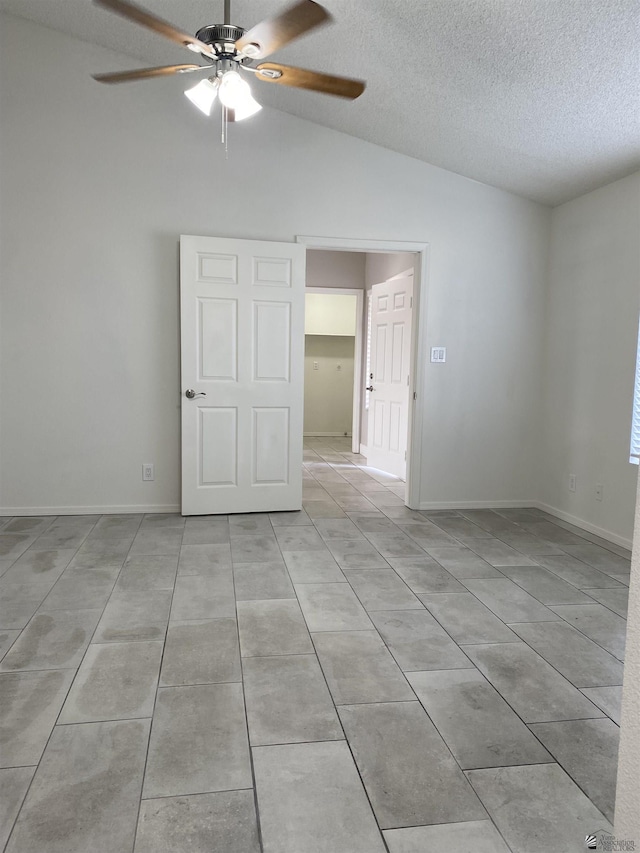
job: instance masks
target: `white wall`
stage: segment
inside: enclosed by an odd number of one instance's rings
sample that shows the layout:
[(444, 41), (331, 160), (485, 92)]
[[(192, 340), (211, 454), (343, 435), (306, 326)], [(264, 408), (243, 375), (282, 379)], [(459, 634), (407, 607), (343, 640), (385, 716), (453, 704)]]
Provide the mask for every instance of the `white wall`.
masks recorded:
[(370, 290), (373, 285), (384, 282), (393, 277), (401, 273), (413, 268), (415, 261), (415, 255), (412, 253), (397, 252), (395, 253), (367, 253), (365, 265), (365, 285), (367, 290)]
[[(612, 534), (621, 541), (631, 538), (638, 468), (628, 463), (640, 295), (639, 289), (640, 275), (640, 172), (553, 209), (549, 285), (546, 320), (544, 389), (545, 397), (542, 425), (539, 493), (543, 502), (570, 520), (578, 519), (597, 533)], [(569, 473), (577, 476), (576, 493), (569, 492)], [(596, 484), (603, 484), (603, 501), (595, 500)]]
[(304, 408), (304, 435), (351, 435), (353, 415), (354, 350), (355, 337), (323, 335), (305, 335), (305, 385)]
[[(549, 211), (534, 203), (297, 118), (264, 109), (258, 116), (230, 128), (229, 157), (225, 159), (217, 121), (204, 118), (180, 93), (188, 85), (179, 78), (108, 87), (93, 82), (90, 72), (131, 67), (132, 60), (9, 16), (2, 21), (0, 115), (2, 343), (0, 471), (0, 504), (5, 512), (179, 506), (179, 427), (178, 238), (181, 233), (293, 241), (298, 234), (430, 243), (427, 343), (448, 345), (448, 363), (426, 369), (424, 433), (422, 439), (422, 502), (529, 501), (534, 468)], [(156, 463), (156, 482), (141, 482), (141, 462)]]
[(356, 333), (356, 322), (361, 319), (357, 317), (357, 295), (345, 294), (305, 293), (305, 335), (340, 335), (354, 337)]
[(306, 287), (332, 287), (348, 289), (365, 289), (365, 274), (366, 254), (359, 252), (320, 250), (309, 249), (307, 252)]

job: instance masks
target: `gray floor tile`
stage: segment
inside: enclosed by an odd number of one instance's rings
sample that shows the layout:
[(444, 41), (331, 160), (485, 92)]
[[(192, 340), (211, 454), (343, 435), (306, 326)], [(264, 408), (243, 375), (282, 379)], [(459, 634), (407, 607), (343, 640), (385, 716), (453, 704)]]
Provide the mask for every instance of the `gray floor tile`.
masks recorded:
[(178, 560), (176, 556), (136, 556), (127, 557), (117, 581), (117, 588), (123, 590), (138, 590), (173, 589), (176, 575)]
[(473, 509), (469, 510), (460, 510), (460, 515), (490, 533), (490, 534), (499, 538), (499, 534), (505, 532), (517, 532), (519, 529), (517, 524), (492, 510)]
[(101, 614), (101, 610), (77, 610), (75, 611), (56, 611), (49, 613), (39, 613), (32, 619), (0, 664), (0, 670), (6, 671), (74, 668), (78, 666), (87, 647)]
[[(628, 610), (629, 589), (625, 588), (618, 589), (601, 589), (585, 590), (586, 594), (618, 615), (626, 619)], [(591, 603), (586, 600), (582, 602), (554, 602), (558, 604), (571, 603)]]
[(243, 657), (302, 654), (313, 653), (313, 648), (303, 616), (297, 601), (293, 600), (267, 600), (237, 602), (237, 610), (241, 652)]
[(579, 589), (612, 588), (619, 587), (621, 583), (570, 555), (560, 556), (541, 556), (539, 562), (555, 574)]
[(0, 559), (0, 578), (4, 575), (13, 564), (13, 560), (4, 560)]
[(550, 762), (551, 757), (512, 709), (475, 668), (436, 672), (414, 672), (407, 675), (408, 680), (460, 766), (465, 769)]
[(385, 533), (367, 533), (367, 537), (379, 553), (381, 553), (385, 558), (398, 557), (424, 556), (425, 552), (421, 546), (414, 540), (398, 531), (398, 534), (392, 536)]
[(53, 587), (51, 591), (42, 603), (40, 610), (44, 612), (64, 610), (103, 609), (109, 599), (119, 572), (119, 567), (88, 569), (78, 568), (71, 571), (67, 569)]
[(581, 692), (603, 711), (609, 717), (618, 725), (620, 725), (622, 690), (622, 686), (610, 686), (608, 687), (582, 688)]
[(140, 591), (132, 590), (116, 590), (112, 594), (99, 623), (93, 641), (101, 643), (116, 642), (126, 642), (163, 639), (166, 631), (171, 603), (171, 592), (167, 590)]
[(161, 688), (158, 692), (142, 796), (148, 798), (250, 788), (252, 780), (241, 684), (214, 684), (183, 687)]
[(199, 794), (188, 796), (142, 800), (134, 853), (219, 853), (260, 853), (260, 848), (253, 792), (249, 790)]
[(626, 620), (617, 615), (602, 605), (594, 603), (589, 605), (569, 605), (552, 607), (553, 611), (607, 651), (620, 660), (624, 660), (624, 655), (626, 635)]
[(283, 555), (290, 577), (294, 583), (346, 582), (345, 576), (329, 551), (284, 551)]
[(373, 628), (372, 624), (365, 610), (351, 587), (348, 583), (322, 583), (318, 584), (296, 584), (296, 590), (307, 625), (311, 632), (334, 631), (365, 630)]
[(235, 607), (233, 581), (233, 574), (230, 566), (217, 566), (210, 569), (207, 574), (197, 575), (178, 575), (175, 586), (171, 611), (171, 621), (199, 620), (215, 618), (235, 617)]
[(470, 578), (490, 578), (495, 577), (499, 578), (504, 576), (500, 571), (492, 566), (472, 551), (460, 545), (445, 545), (425, 543), (425, 551), (455, 577), (459, 579)]
[(481, 557), (494, 567), (538, 565), (536, 561), (506, 544), (498, 539), (468, 539), (465, 544)]
[(12, 519), (8, 519), (2, 528), (2, 533), (21, 534), (26, 534), (34, 536), (38, 536), (44, 532), (55, 520), (56, 516), (30, 516), (28, 517), (17, 517)]
[(0, 629), (5, 630), (23, 629), (35, 613), (50, 589), (50, 584), (43, 589), (34, 588), (29, 584), (12, 584), (10, 589), (4, 588), (0, 589)]
[(314, 655), (302, 655), (246, 658), (243, 665), (244, 684), (250, 740), (252, 746), (261, 745), (332, 740), (340, 739), (344, 737), (332, 700), (317, 659)]
[(233, 567), (236, 600), (254, 600), (295, 598), (295, 593), (283, 560), (269, 562), (240, 564), (236, 562)]
[(348, 747), (344, 742), (324, 742), (253, 748), (257, 794), (263, 841), (264, 853), (368, 853), (384, 853), (385, 848)]
[(630, 572), (630, 559), (618, 555), (606, 549), (594, 544), (581, 542), (582, 543), (567, 546), (565, 550), (570, 554), (597, 569), (606, 573), (610, 571), (619, 572)]
[(379, 611), (371, 614), (371, 618), (402, 671), (435, 670), (473, 667), (470, 661), (428, 611)]
[(0, 849), (3, 850), (21, 806), (35, 771), (36, 767), (15, 767), (0, 770)]
[[(280, 549), (275, 537), (272, 532), (270, 535), (258, 535), (244, 534), (232, 537), (231, 542), (232, 559), (234, 563), (262, 562), (268, 560), (279, 560), (282, 558)], [(294, 528), (297, 530), (305, 528)]]
[(463, 581), (464, 585), (496, 615), (506, 623), (548, 621), (557, 621), (557, 615), (538, 601), (511, 580), (504, 578), (502, 579), (468, 579)]
[(352, 513), (352, 517), (357, 528), (364, 533), (369, 533), (397, 535), (401, 528), (397, 526), (394, 522), (385, 516), (377, 514), (375, 515)]
[[(223, 516), (223, 523), (212, 525), (211, 518), (207, 517), (209, 524), (195, 527), (191, 526), (185, 526), (182, 542), (183, 547), (185, 546), (211, 544), (226, 544), (230, 542), (230, 533), (227, 518)], [(200, 519), (187, 519), (187, 521), (198, 520)]]
[(546, 850), (567, 853), (583, 853), (585, 836), (599, 829), (610, 829), (608, 822), (563, 770), (556, 764), (537, 765), (468, 771), (467, 776), (513, 853), (529, 853)]
[(298, 511), (269, 513), (270, 520), (273, 527), (300, 525), (308, 525), (312, 524), (311, 520), (304, 510)]
[(266, 535), (270, 536), (274, 533), (268, 513), (240, 513), (229, 516), (229, 529), (232, 536), (235, 537), (248, 534), (253, 535)]
[(41, 756), (75, 674), (75, 670), (52, 670), (48, 671), (0, 673), (0, 763), (5, 767), (36, 764)]
[(183, 544), (180, 550), (178, 566), (178, 576), (187, 575), (206, 575), (217, 568), (231, 565), (231, 548), (229, 542), (225, 543), (203, 544)]
[(502, 643), (517, 640), (516, 635), (499, 619), (470, 593), (448, 593), (444, 594), (420, 595), (421, 600), (445, 629), (457, 643)]
[(466, 592), (466, 588), (447, 571), (434, 560), (425, 554), (424, 557), (394, 558), (389, 558), (390, 564), (414, 593), (429, 593)]
[(2, 585), (15, 581), (22, 583), (29, 583), (33, 582), (42, 585), (48, 582), (53, 584), (69, 564), (75, 553), (75, 549), (56, 549), (39, 551), (31, 550), (24, 553), (3, 576)]
[(389, 564), (380, 554), (372, 544), (365, 540), (329, 540), (328, 544), (331, 551), (338, 564), (343, 568), (363, 568), (367, 569), (378, 568), (389, 568)]
[(159, 526), (151, 528), (145, 527), (144, 521), (131, 546), (130, 555), (159, 555), (174, 556), (180, 553), (183, 532), (181, 527), (163, 527)]
[(601, 712), (568, 681), (539, 655), (524, 643), (473, 645), (463, 647), (466, 653), (496, 689), (520, 716), (527, 723), (601, 717)]
[(45, 851), (51, 853), (111, 853), (132, 849), (134, 839), (149, 727), (149, 720), (133, 720), (56, 727), (35, 776), (7, 848), (7, 853), (24, 853), (28, 851)]
[(457, 539), (464, 542), (468, 539), (488, 538), (492, 538), (491, 533), (463, 517), (436, 517), (432, 519), (435, 524)]
[(303, 508), (311, 519), (324, 518), (346, 518), (346, 513), (334, 501), (316, 500), (303, 499)]
[(546, 624), (526, 623), (513, 626), (516, 633), (530, 646), (577, 687), (615, 686), (622, 683), (623, 666), (617, 659), (565, 622), (544, 623)]
[(84, 569), (101, 568), (115, 568), (120, 569), (124, 563), (126, 555), (116, 556), (115, 557), (109, 554), (81, 554), (78, 551), (65, 571), (67, 575), (72, 571)]
[(326, 547), (323, 540), (317, 531), (314, 526), (296, 526), (288, 527), (280, 526), (275, 528), (277, 541), (282, 551), (307, 551), (324, 550)]
[(592, 802), (609, 820), (613, 821), (615, 798), (619, 733), (619, 727), (607, 718), (599, 719), (541, 723), (530, 726), (533, 732), (547, 748), (558, 762), (587, 795)]
[(536, 558), (543, 555), (560, 555), (564, 553), (560, 545), (549, 542), (523, 530), (518, 528), (517, 532), (508, 531), (499, 533), (498, 538), (518, 551), (530, 557)]
[[(124, 559), (132, 547), (132, 542), (137, 541), (140, 548), (142, 548), (143, 538), (143, 534), (138, 534), (133, 541), (131, 537), (124, 539), (107, 538), (105, 539), (92, 539), (86, 538), (78, 551), (78, 557), (82, 558), (89, 555), (101, 555), (107, 558), (110, 562), (114, 562), (119, 559)], [(140, 550), (139, 553), (147, 553), (147, 550)], [(34, 547), (38, 547), (39, 540), (35, 543)], [(159, 550), (158, 553), (164, 553)], [(137, 537), (141, 537), (139, 541)], [(150, 546), (147, 547), (152, 550)]]
[(392, 702), (414, 700), (414, 694), (399, 668), (377, 633), (373, 631), (355, 631), (351, 632), (323, 633), (315, 634), (313, 639), (319, 659), (336, 705), (373, 702)]
[(413, 701), (339, 707), (339, 714), (378, 822), (382, 829), (480, 819), (487, 815), (420, 703)]
[(424, 609), (423, 605), (393, 569), (372, 570), (344, 569), (350, 583), (367, 611), (382, 610)]
[(126, 515), (106, 515), (101, 517), (94, 526), (90, 535), (94, 534), (100, 537), (109, 537), (118, 538), (125, 537), (136, 534), (142, 520), (142, 515)]
[(144, 515), (141, 525), (141, 530), (161, 530), (173, 528), (184, 530), (186, 518), (177, 513), (149, 513)]
[(11, 647), (21, 632), (16, 628), (15, 630), (0, 630), (0, 661), (4, 656)]
[(60, 715), (59, 723), (74, 723), (152, 717), (159, 671), (163, 648), (162, 642), (153, 642), (121, 643), (89, 646)]
[(587, 595), (541, 566), (534, 567), (503, 567), (502, 570), (507, 576), (539, 601), (546, 605), (590, 603)]
[(362, 539), (364, 536), (361, 529), (348, 518), (340, 519), (334, 519), (329, 518), (325, 519), (320, 519), (316, 522), (316, 526), (321, 536), (325, 539)]
[(168, 629), (160, 681), (161, 686), (180, 686), (198, 684), (241, 681), (241, 671), (237, 627), (235, 618), (202, 621), (171, 622)]
[[(35, 543), (37, 537), (28, 533), (10, 533), (0, 532), (0, 558), (14, 560), (16, 559)], [(67, 544), (60, 544), (57, 538), (51, 538), (44, 544), (46, 549), (66, 548)], [(74, 543), (69, 547), (77, 547)]]
[(447, 851), (451, 853), (511, 853), (493, 824), (488, 820), (481, 820), (390, 830), (386, 830), (383, 834), (389, 848), (389, 853), (419, 853)]

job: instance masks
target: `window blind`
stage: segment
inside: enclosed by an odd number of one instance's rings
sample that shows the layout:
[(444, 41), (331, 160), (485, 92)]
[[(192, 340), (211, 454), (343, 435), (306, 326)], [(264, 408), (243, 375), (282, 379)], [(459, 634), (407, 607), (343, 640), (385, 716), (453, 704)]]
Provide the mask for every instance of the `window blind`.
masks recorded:
[(640, 328), (639, 326), (638, 346), (637, 350), (634, 393), (633, 402), (633, 410), (631, 435), (630, 462), (634, 464), (640, 464)]

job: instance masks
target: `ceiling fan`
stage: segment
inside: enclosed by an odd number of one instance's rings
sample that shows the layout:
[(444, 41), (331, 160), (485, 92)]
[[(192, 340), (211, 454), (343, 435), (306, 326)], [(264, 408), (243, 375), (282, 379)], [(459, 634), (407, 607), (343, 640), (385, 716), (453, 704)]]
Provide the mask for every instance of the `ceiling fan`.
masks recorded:
[(231, 24), (231, 0), (224, 0), (224, 23), (202, 26), (193, 37), (128, 0), (93, 0), (97, 5), (151, 30), (198, 54), (208, 64), (202, 65), (190, 64), (172, 65), (93, 75), (98, 82), (112, 84), (183, 73), (190, 74), (207, 70), (210, 74), (184, 93), (205, 115), (210, 115), (217, 96), (222, 104), (224, 119), (235, 121), (248, 117), (261, 109), (243, 75), (251, 73), (261, 81), (309, 90), (353, 100), (365, 90), (365, 81), (327, 74), (272, 62), (256, 63), (318, 26), (332, 21), (329, 12), (313, 0), (300, 0), (274, 17), (263, 21), (248, 30)]

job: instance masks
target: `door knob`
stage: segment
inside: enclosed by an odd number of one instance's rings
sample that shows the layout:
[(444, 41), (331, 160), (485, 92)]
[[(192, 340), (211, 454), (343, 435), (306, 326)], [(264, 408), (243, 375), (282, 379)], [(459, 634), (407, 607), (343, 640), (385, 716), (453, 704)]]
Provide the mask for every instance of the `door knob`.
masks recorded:
[(367, 386), (366, 389), (368, 391), (374, 391), (374, 387), (371, 385), (369, 386)]
[(206, 392), (197, 392), (192, 389), (187, 389), (185, 393), (185, 395), (188, 399), (192, 399), (196, 397), (197, 396), (206, 396)]

